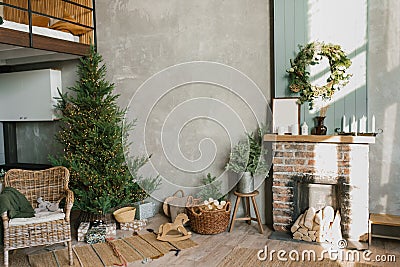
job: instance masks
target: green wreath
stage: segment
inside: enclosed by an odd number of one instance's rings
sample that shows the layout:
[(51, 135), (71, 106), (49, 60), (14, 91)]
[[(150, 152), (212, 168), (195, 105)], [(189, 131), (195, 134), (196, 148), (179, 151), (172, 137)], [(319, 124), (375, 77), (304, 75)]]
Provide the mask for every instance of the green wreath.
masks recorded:
[[(312, 109), (314, 104), (315, 99), (329, 100), (335, 92), (339, 90), (348, 83), (352, 75), (345, 72), (351, 66), (352, 62), (351, 61), (342, 50), (339, 45), (327, 44), (320, 42), (312, 42), (303, 47), (299, 45), (300, 52), (299, 52), (294, 60), (290, 59), (291, 68), (287, 71), (289, 74), (289, 88), (292, 92), (301, 94), (297, 103), (302, 104), (305, 102), (309, 102), (309, 109)], [(330, 71), (331, 73), (327, 80), (327, 84), (320, 86), (315, 86), (310, 83), (310, 72), (306, 69), (310, 65), (314, 65), (318, 64), (324, 56), (328, 58), (330, 66)]]

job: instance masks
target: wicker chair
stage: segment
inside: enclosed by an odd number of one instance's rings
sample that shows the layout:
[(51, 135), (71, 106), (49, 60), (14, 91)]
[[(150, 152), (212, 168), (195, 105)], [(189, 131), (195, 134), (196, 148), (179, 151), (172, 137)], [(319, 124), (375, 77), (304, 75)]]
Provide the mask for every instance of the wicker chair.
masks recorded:
[(56, 202), (65, 197), (66, 201), (64, 212), (59, 212), (59, 216), (51, 216), (41, 218), (40, 220), (22, 218), (26, 221), (13, 222), (19, 218), (9, 220), (7, 212), (2, 213), (3, 226), (4, 228), (4, 265), (8, 267), (8, 251), (16, 249), (42, 245), (49, 245), (59, 243), (68, 243), (69, 261), (71, 266), (73, 264), (72, 243), (70, 225), (70, 214), (74, 199), (73, 192), (68, 188), (69, 176), (69, 172), (67, 168), (63, 167), (54, 167), (49, 169), (40, 171), (35, 171), (16, 169), (9, 170), (6, 174), (4, 180), (5, 187), (12, 187), (24, 194), (33, 207), (37, 207), (37, 198), (42, 197), (45, 201)]

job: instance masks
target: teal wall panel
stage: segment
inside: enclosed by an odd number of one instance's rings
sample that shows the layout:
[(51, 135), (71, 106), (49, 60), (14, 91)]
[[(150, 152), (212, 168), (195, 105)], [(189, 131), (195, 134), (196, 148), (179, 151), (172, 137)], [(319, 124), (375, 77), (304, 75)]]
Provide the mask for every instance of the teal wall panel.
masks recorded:
[[(290, 66), (290, 59), (294, 58), (299, 50), (297, 46), (306, 44), (312, 41), (340, 44), (354, 64), (349, 70), (353, 75), (349, 84), (335, 95), (333, 102), (329, 106), (325, 122), (328, 128), (328, 134), (333, 134), (336, 127), (341, 129), (343, 114), (349, 121), (354, 116), (358, 121), (363, 115), (367, 116), (366, 58), (367, 38), (367, 0), (354, 0), (350, 2), (346, 0), (274, 0), (274, 23), (275, 93), (275, 98), (294, 96), (288, 89), (288, 77), (286, 71)], [(314, 125), (314, 117), (318, 116), (318, 111), (309, 111), (307, 102), (301, 106), (300, 122), (306, 121), (311, 131)], [(339, 11), (341, 15), (339, 21), (336, 17)], [(347, 7), (347, 11), (343, 11), (343, 5)], [(320, 72), (314, 75), (320, 77)]]

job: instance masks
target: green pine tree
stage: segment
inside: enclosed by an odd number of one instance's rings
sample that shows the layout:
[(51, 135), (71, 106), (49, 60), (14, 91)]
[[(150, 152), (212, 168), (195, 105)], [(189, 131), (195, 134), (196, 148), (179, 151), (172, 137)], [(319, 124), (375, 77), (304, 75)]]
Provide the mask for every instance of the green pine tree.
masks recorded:
[[(70, 188), (74, 191), (75, 197), (74, 207), (83, 211), (103, 215), (111, 212), (115, 208), (141, 200), (149, 196), (135, 182), (142, 177), (137, 177), (137, 170), (147, 162), (148, 157), (139, 157), (131, 158), (127, 164), (124, 155), (127, 145), (123, 141), (123, 136), (133, 127), (133, 123), (129, 125), (123, 124), (125, 111), (117, 106), (116, 101), (119, 95), (113, 94), (114, 85), (105, 80), (106, 70), (105, 64), (101, 65), (102, 58), (92, 45), (89, 56), (82, 58), (77, 72), (80, 78), (73, 87), (68, 89), (73, 92), (61, 94), (56, 107), (60, 112), (61, 128), (56, 138), (64, 147), (64, 156), (51, 158), (53, 165), (65, 165), (70, 171)], [(133, 171), (132, 176), (129, 171), (128, 163)]]

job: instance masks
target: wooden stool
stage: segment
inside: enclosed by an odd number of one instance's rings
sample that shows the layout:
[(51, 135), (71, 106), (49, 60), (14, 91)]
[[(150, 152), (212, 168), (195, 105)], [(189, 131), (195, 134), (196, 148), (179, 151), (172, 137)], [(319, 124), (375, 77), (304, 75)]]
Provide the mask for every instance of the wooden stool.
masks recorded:
[[(240, 193), (236, 191), (234, 193), (237, 197), (235, 204), (234, 212), (233, 215), (230, 227), (229, 232), (231, 232), (234, 226), (235, 221), (238, 220), (243, 220), (247, 221), (248, 225), (249, 223), (250, 225), (252, 220), (257, 221), (259, 226), (260, 232), (263, 233), (263, 229), (262, 224), (260, 219), (260, 215), (258, 209), (255, 198), (259, 193), (257, 190), (250, 193)], [(245, 217), (240, 218), (236, 218), (237, 211), (242, 197), (244, 198), (246, 207), (245, 210)], [(250, 198), (251, 198), (256, 216), (256, 218), (251, 217), (250, 212)]]

